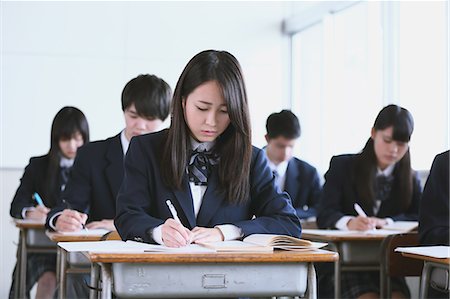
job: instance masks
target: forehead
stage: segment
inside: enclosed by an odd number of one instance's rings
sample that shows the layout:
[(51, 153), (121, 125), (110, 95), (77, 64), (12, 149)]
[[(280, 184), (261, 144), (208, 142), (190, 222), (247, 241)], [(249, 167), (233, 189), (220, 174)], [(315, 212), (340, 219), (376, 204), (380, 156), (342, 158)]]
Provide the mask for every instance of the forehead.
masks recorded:
[(197, 102), (203, 102), (206, 104), (222, 105), (226, 105), (226, 102), (223, 96), (221, 88), (217, 81), (208, 81), (196, 87), (187, 97), (188, 100), (193, 100)]
[(297, 139), (288, 139), (283, 136), (277, 136), (279, 137), (269, 139), (269, 143), (275, 144), (281, 146), (292, 146), (295, 144), (296, 140)]

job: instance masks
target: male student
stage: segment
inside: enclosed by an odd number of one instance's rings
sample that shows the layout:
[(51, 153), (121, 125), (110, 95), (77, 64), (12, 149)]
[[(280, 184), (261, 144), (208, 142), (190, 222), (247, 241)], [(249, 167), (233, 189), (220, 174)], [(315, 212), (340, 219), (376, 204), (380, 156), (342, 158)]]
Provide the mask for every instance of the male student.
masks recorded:
[(131, 137), (160, 130), (163, 122), (167, 117), (169, 112), (172, 92), (170, 86), (163, 80), (153, 75), (140, 75), (126, 84), (122, 93), (122, 108), (125, 120), (125, 128), (118, 134), (105, 140), (90, 143), (80, 148), (74, 163), (69, 184), (66, 187), (62, 196), (65, 203), (51, 210), (48, 214), (46, 224), (47, 228), (62, 232), (79, 230), (85, 226), (89, 229), (101, 228), (115, 230), (113, 222), (116, 209), (116, 197), (122, 181), (124, 172), (123, 165), (124, 156), (127, 151)]
[(292, 204), (296, 210), (298, 217), (305, 220), (316, 216), (316, 207), (318, 203), (321, 191), (321, 183), (318, 173), (315, 168), (306, 162), (293, 157), (293, 150), (296, 140), (301, 136), (301, 130), (298, 118), (289, 110), (282, 110), (281, 112), (271, 114), (268, 118), (266, 124), (267, 133), (265, 136), (267, 143), (265, 149), (269, 161), (269, 165), (275, 176), (278, 187), (289, 194), (292, 200)]

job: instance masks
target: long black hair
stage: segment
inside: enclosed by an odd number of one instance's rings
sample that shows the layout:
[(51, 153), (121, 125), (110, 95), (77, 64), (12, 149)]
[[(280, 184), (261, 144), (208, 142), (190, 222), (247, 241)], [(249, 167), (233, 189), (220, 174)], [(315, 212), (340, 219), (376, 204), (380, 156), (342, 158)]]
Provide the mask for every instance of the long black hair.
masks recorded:
[(221, 136), (217, 138), (215, 148), (220, 158), (218, 166), (219, 189), (224, 192), (228, 201), (232, 203), (242, 202), (248, 199), (250, 186), (249, 181), (250, 166), (252, 149), (251, 142), (251, 130), (246, 92), (243, 75), (238, 61), (233, 55), (225, 51), (207, 50), (196, 54), (188, 63), (184, 69), (177, 83), (174, 93), (172, 104), (171, 126), (170, 126), (162, 160), (162, 177), (167, 185), (180, 190), (186, 168), (190, 146), (190, 132), (183, 114), (182, 101), (201, 84), (210, 81), (215, 81), (220, 87), (222, 95), (226, 102), (228, 114), (230, 119), (230, 124)]
[[(376, 175), (377, 165), (377, 159), (374, 147), (374, 142), (372, 138), (369, 138), (359, 155), (356, 164), (355, 180), (359, 197), (365, 202), (368, 207), (373, 206), (375, 201), (375, 195), (373, 183)], [(409, 111), (404, 108), (392, 104), (383, 108), (379, 113), (372, 128), (376, 131), (383, 130), (393, 126), (393, 132), (392, 137), (394, 141), (409, 142), (413, 131), (414, 125), (413, 118)], [(407, 153), (396, 163), (393, 175), (395, 184), (397, 189), (393, 190), (398, 198), (399, 204), (399, 209), (404, 211), (409, 207), (413, 191), (413, 176), (410, 159), (410, 152), (408, 147)]]
[(89, 128), (87, 120), (82, 111), (75, 107), (65, 106), (56, 114), (53, 120), (51, 130), (51, 136), (50, 149), (48, 153), (49, 160), (49, 164), (46, 176), (46, 182), (47, 182), (45, 190), (44, 198), (54, 198), (54, 195), (55, 185), (58, 184), (60, 160), (62, 155), (59, 143), (62, 140), (67, 140), (72, 138), (75, 134), (80, 133), (82, 136), (84, 144), (85, 143), (89, 142)]

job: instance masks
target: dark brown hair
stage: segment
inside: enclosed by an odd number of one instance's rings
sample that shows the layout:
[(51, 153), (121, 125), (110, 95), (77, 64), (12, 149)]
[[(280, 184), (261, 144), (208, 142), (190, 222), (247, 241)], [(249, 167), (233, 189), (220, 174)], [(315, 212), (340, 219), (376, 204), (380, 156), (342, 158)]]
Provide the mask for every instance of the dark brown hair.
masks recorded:
[(162, 176), (166, 184), (170, 187), (180, 189), (186, 169), (190, 147), (190, 132), (184, 117), (182, 101), (200, 85), (209, 81), (215, 81), (220, 87), (224, 99), (225, 99), (230, 120), (230, 124), (221, 136), (216, 139), (216, 143), (214, 148), (220, 159), (218, 164), (219, 190), (225, 193), (227, 200), (232, 203), (242, 202), (248, 199), (249, 193), (249, 179), (252, 148), (251, 143), (251, 130), (245, 84), (239, 63), (235, 57), (226, 51), (207, 50), (199, 53), (190, 60), (184, 69), (177, 83), (174, 93), (172, 104), (171, 124), (162, 159)]

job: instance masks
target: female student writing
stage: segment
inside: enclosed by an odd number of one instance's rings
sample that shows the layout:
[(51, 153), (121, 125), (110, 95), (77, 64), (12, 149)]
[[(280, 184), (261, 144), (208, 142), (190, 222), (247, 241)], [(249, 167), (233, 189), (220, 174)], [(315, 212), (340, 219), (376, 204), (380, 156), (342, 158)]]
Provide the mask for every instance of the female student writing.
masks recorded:
[[(50, 209), (60, 203), (60, 196), (69, 178), (69, 172), (79, 147), (89, 141), (89, 129), (87, 120), (84, 114), (77, 108), (66, 106), (58, 112), (52, 122), (50, 150), (45, 156), (32, 157), (22, 176), (20, 185), (11, 204), (10, 215), (18, 219), (31, 219), (44, 221)], [(34, 253), (28, 255), (26, 295), (28, 294), (34, 284), (38, 282), (36, 298), (49, 298), (53, 297), (56, 285), (55, 271), (56, 267), (56, 254), (44, 254)], [(10, 293), (10, 298), (14, 297), (14, 273)], [(41, 202), (36, 197), (41, 198)]]
[[(323, 195), (317, 220), (319, 228), (335, 228), (345, 230), (368, 230), (376, 228), (381, 228), (392, 221), (401, 220), (418, 220), (418, 208), (421, 192), (418, 178), (411, 168), (410, 162), (409, 143), (413, 128), (413, 119), (410, 113), (404, 108), (394, 105), (388, 105), (379, 112), (371, 131), (371, 135), (362, 151), (358, 154), (336, 156), (331, 159), (330, 167), (325, 176), (325, 183), (323, 189)], [(379, 298), (379, 274), (375, 272), (356, 272), (342, 274), (342, 289), (344, 298)], [(407, 287), (404, 280), (393, 280), (393, 298), (401, 298), (409, 294)], [(356, 202), (369, 217), (358, 216), (354, 206)]]
[[(300, 223), (287, 195), (277, 192), (273, 176), (262, 151), (251, 146), (251, 132), (246, 92), (240, 65), (234, 56), (224, 51), (209, 50), (201, 52), (193, 57), (182, 72), (174, 91), (171, 126), (168, 130), (133, 138), (125, 159), (125, 175), (117, 200), (116, 226), (121, 238), (178, 247), (194, 242), (208, 242), (237, 239), (256, 233), (284, 234), (299, 237), (301, 232)], [(167, 204), (169, 199), (177, 212), (179, 220), (174, 219)]]

